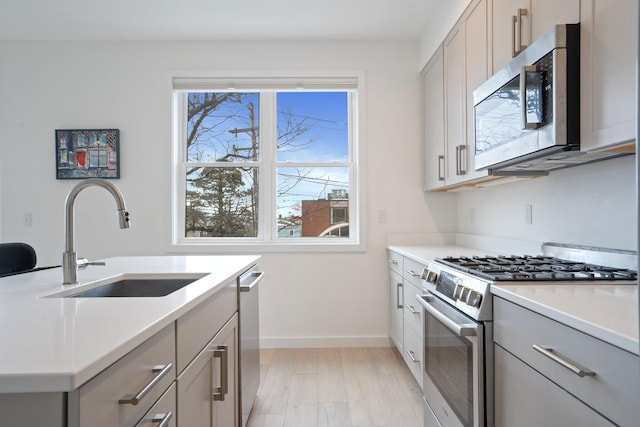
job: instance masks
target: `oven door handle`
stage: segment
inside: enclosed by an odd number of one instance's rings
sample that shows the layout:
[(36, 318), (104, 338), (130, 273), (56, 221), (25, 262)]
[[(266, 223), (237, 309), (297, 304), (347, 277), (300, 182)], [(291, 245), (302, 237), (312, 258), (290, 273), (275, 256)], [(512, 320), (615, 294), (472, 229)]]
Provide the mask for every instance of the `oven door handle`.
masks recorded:
[(445, 308), (443, 301), (443, 306), (438, 308), (434, 307), (434, 303), (437, 303), (434, 296), (429, 295), (421, 295), (417, 297), (418, 302), (423, 306), (425, 310), (439, 321), (450, 330), (459, 336), (476, 336), (478, 327), (476, 323), (460, 323), (452, 319), (443, 312), (446, 309), (452, 310), (454, 309)]

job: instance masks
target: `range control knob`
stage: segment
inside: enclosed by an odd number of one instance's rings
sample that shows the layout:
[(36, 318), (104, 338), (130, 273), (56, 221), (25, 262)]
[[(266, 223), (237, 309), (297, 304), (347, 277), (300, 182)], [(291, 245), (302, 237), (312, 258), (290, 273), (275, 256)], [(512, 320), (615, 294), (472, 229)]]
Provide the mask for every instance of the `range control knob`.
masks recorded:
[(468, 295), (467, 296), (466, 303), (471, 306), (474, 307), (478, 308), (479, 307), (482, 300), (482, 295), (478, 292), (474, 291), (470, 291)]
[(429, 283), (435, 283), (437, 280), (437, 273), (434, 272), (427, 269), (423, 269), (422, 276), (423, 279)]

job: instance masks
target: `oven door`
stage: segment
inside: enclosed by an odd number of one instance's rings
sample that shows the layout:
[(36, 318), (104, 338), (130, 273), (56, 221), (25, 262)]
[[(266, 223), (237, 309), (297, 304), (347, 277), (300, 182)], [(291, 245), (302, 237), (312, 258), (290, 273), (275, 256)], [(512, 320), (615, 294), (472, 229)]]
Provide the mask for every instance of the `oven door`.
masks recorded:
[(425, 344), (424, 355), (424, 397), (442, 427), (485, 427), (485, 403), (484, 338), (484, 325), (475, 321), (463, 314), (447, 303), (432, 295), (422, 295), (418, 299), (424, 310), (424, 340)]

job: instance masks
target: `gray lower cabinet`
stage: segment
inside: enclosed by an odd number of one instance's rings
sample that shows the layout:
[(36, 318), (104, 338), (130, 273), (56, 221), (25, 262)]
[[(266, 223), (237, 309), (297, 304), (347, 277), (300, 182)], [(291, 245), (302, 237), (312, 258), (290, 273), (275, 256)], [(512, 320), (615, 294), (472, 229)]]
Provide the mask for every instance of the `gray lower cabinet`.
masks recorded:
[(237, 387), (238, 368), (237, 363), (238, 323), (237, 314), (235, 314), (182, 373), (177, 380), (178, 416), (178, 425), (191, 427), (206, 426), (219, 427), (238, 426)]
[(494, 296), (495, 404), (495, 427), (566, 426), (637, 426), (640, 418), (640, 406), (637, 402), (640, 388), (640, 357), (523, 307)]
[(405, 362), (418, 384), (422, 387), (423, 354), (424, 350), (422, 310), (415, 296), (422, 294), (421, 285), (421, 280), (422, 271), (426, 266), (412, 259), (389, 250), (387, 254), (389, 266), (390, 324), (390, 337), (393, 343), (402, 355)]

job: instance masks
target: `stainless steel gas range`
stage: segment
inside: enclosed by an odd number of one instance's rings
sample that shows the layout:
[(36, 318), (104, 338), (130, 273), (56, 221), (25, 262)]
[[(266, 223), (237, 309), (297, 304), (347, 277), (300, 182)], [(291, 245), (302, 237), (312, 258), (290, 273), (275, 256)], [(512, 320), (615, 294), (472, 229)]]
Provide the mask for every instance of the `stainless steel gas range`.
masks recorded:
[(637, 257), (635, 252), (544, 243), (541, 256), (512, 256), (449, 257), (433, 260), (422, 273), (423, 295), (417, 298), (423, 309), (424, 331), (424, 376), (425, 427), (493, 427), (493, 314), (490, 288), (493, 283), (543, 283), (637, 284)]

